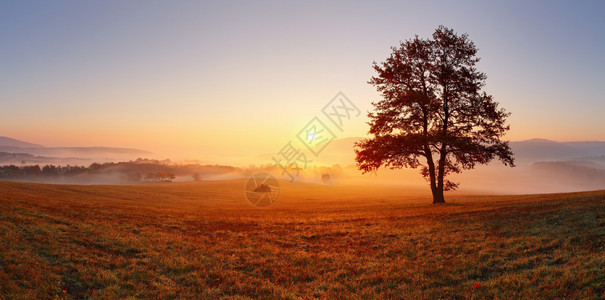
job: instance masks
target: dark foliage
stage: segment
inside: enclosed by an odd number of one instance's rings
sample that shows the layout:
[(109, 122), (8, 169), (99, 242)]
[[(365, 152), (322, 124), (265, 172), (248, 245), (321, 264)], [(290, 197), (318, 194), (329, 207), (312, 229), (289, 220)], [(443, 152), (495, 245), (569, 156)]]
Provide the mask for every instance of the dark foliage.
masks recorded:
[(373, 104), (376, 112), (369, 113), (371, 138), (363, 140), (356, 144), (356, 158), (359, 168), (365, 172), (373, 171), (382, 166), (393, 168), (419, 168), (422, 175), (429, 181), (433, 196), (433, 203), (445, 203), (443, 192), (457, 188), (457, 184), (445, 179), (446, 175), (474, 168), (476, 164), (485, 164), (497, 157), (506, 165), (514, 166), (513, 154), (507, 142), (499, 140), (510, 127), (504, 123), (510, 114), (498, 107), (498, 103), (489, 95), (481, 90), (485, 84), (486, 76), (474, 67), (479, 60), (476, 47), (466, 34), (458, 35), (451, 29), (441, 26), (434, 32), (432, 39), (422, 39), (417, 36), (413, 39), (402, 42), (399, 48), (394, 48), (390, 57), (382, 64), (374, 63), (374, 69), (378, 74), (369, 81), (381, 93), (383, 99)]
[(159, 181), (172, 181), (178, 176), (191, 176), (191, 174), (210, 176), (230, 173), (241, 172), (240, 169), (229, 166), (209, 165), (189, 164), (185, 165), (171, 164), (164, 161), (141, 159), (135, 161), (121, 162), (93, 163), (87, 167), (83, 166), (74, 166), (68, 165), (64, 166), (46, 165), (42, 167), (38, 165), (28, 166), (24, 166), (8, 165), (0, 166), (0, 180), (47, 182), (59, 179), (80, 179), (85, 181), (108, 176), (112, 176), (122, 182)]

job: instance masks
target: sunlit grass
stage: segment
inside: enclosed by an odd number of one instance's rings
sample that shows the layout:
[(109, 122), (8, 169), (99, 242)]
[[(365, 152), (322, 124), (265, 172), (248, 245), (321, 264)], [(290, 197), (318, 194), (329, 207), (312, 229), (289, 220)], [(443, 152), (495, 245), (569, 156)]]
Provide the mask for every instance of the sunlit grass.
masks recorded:
[(128, 297), (175, 298), (267, 297), (272, 298), (334, 298), (350, 296), (360, 298), (511, 298), (597, 298), (605, 296), (605, 192), (520, 196), (452, 196), (452, 205), (432, 206), (428, 195), (418, 192), (405, 194), (404, 190), (363, 187), (337, 187), (283, 183), (280, 199), (269, 209), (256, 209), (245, 202), (243, 189), (244, 181), (128, 186), (73, 186), (0, 183), (0, 296), (8, 298), (124, 298)]

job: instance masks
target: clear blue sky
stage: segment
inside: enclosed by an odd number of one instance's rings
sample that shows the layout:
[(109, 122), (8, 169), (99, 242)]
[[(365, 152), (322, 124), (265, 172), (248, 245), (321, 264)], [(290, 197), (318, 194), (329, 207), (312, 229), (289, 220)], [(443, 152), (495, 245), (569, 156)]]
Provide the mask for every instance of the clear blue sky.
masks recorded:
[[(604, 140), (605, 80), (605, 1), (388, 1), (210, 1), (2, 1), (0, 5), (0, 134), (50, 146), (91, 146), (98, 145), (143, 148), (169, 156), (206, 157), (221, 161), (251, 153), (274, 152), (295, 135), (337, 92), (342, 91), (364, 112), (371, 109), (370, 102), (378, 99), (378, 94), (366, 83), (373, 74), (372, 61), (382, 61), (389, 55), (390, 47), (417, 34), (427, 38), (440, 23), (468, 35), (477, 44), (482, 60), (478, 68), (488, 74), (487, 89), (512, 115), (509, 139), (519, 140), (537, 137), (559, 140)], [(351, 122), (338, 137), (361, 136), (368, 130), (364, 119), (360, 118)]]

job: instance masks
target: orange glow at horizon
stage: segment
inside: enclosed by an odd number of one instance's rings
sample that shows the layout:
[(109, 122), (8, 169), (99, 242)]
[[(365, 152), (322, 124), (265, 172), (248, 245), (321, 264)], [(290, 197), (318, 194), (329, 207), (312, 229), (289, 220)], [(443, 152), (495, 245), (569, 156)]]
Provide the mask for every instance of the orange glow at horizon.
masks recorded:
[[(0, 135), (47, 146), (98, 146), (136, 148), (150, 151), (163, 158), (194, 159), (223, 162), (256, 161), (259, 155), (276, 152), (286, 143), (341, 90), (363, 113), (343, 131), (336, 131), (338, 138), (365, 136), (368, 130), (366, 113), (372, 109), (371, 102), (379, 100), (379, 94), (367, 82), (374, 74), (372, 63), (386, 60), (392, 46), (417, 34), (426, 37), (441, 23), (469, 36), (478, 46), (481, 60), (476, 67), (487, 75), (485, 90), (513, 115), (507, 120), (512, 129), (504, 138), (513, 141), (541, 138), (559, 141), (605, 140), (601, 115), (605, 108), (601, 79), (604, 68), (601, 50), (605, 44), (598, 29), (604, 26), (598, 9), (582, 9), (570, 3), (553, 4), (549, 15), (537, 4), (488, 3), (474, 4), (472, 9), (462, 9), (457, 3), (446, 3), (436, 12), (430, 3), (398, 3), (385, 8), (369, 2), (346, 5), (331, 3), (269, 3), (265, 6), (254, 3), (208, 3), (202, 2), (150, 3), (144, 7), (137, 3), (122, 3), (119, 10), (110, 2), (32, 4), (16, 2), (6, 10), (0, 10), (4, 45), (0, 49), (4, 64), (0, 72)], [(429, 9), (435, 12), (429, 16), (419, 13)]]

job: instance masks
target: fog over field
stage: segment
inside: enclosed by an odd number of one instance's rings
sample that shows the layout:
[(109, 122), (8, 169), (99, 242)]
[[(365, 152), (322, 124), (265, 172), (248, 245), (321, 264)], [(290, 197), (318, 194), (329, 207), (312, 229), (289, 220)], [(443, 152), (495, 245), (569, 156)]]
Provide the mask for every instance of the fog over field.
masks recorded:
[[(516, 168), (506, 167), (496, 162), (486, 165), (480, 165), (473, 169), (452, 176), (453, 180), (461, 183), (459, 190), (454, 193), (480, 193), (513, 194), (568, 192), (603, 189), (605, 185), (605, 142), (558, 142), (540, 139), (510, 142), (516, 159)], [(51, 148), (7, 138), (0, 138), (0, 165), (28, 166), (32, 165), (83, 166), (87, 167), (94, 163), (115, 163), (139, 160), (138, 165), (152, 162), (162, 166), (155, 169), (162, 172), (173, 172), (176, 176), (173, 181), (191, 181), (193, 173), (199, 173), (203, 180), (224, 180), (248, 177), (256, 172), (268, 172), (281, 179), (290, 178), (271, 161), (276, 154), (258, 155), (259, 163), (227, 168), (204, 166), (195, 160), (185, 161), (173, 161), (166, 159), (147, 161), (139, 158), (156, 158), (153, 153), (145, 150), (102, 147), (55, 147)], [(335, 185), (375, 185), (420, 188), (426, 187), (427, 183), (416, 169), (382, 169), (374, 173), (362, 174), (355, 165), (354, 143), (362, 138), (351, 137), (334, 140), (306, 166), (297, 172), (292, 172), (297, 181)], [(87, 173), (76, 176), (49, 178), (38, 180), (30, 178), (24, 181), (70, 184), (118, 184), (129, 183), (127, 176), (133, 172), (141, 172), (126, 166), (111, 166), (93, 174)], [(156, 170), (149, 166), (142, 175)], [(324, 174), (329, 175), (329, 180), (321, 180)]]
[[(605, 142), (558, 142), (541, 139), (533, 139), (524, 141), (514, 141), (510, 143), (515, 157), (516, 168), (507, 167), (495, 161), (487, 165), (478, 165), (475, 169), (452, 175), (453, 181), (461, 183), (459, 192), (495, 193), (510, 194), (560, 192), (569, 192), (587, 190), (605, 189)], [(360, 183), (371, 182), (375, 184), (406, 185), (426, 185), (418, 170), (410, 169), (395, 170), (383, 169), (376, 172), (363, 175), (353, 165), (355, 155), (354, 150), (354, 142), (361, 138), (348, 138), (334, 141), (320, 155), (316, 161), (326, 163), (335, 162), (345, 167), (342, 173), (337, 176), (353, 180), (360, 178), (365, 178)]]

